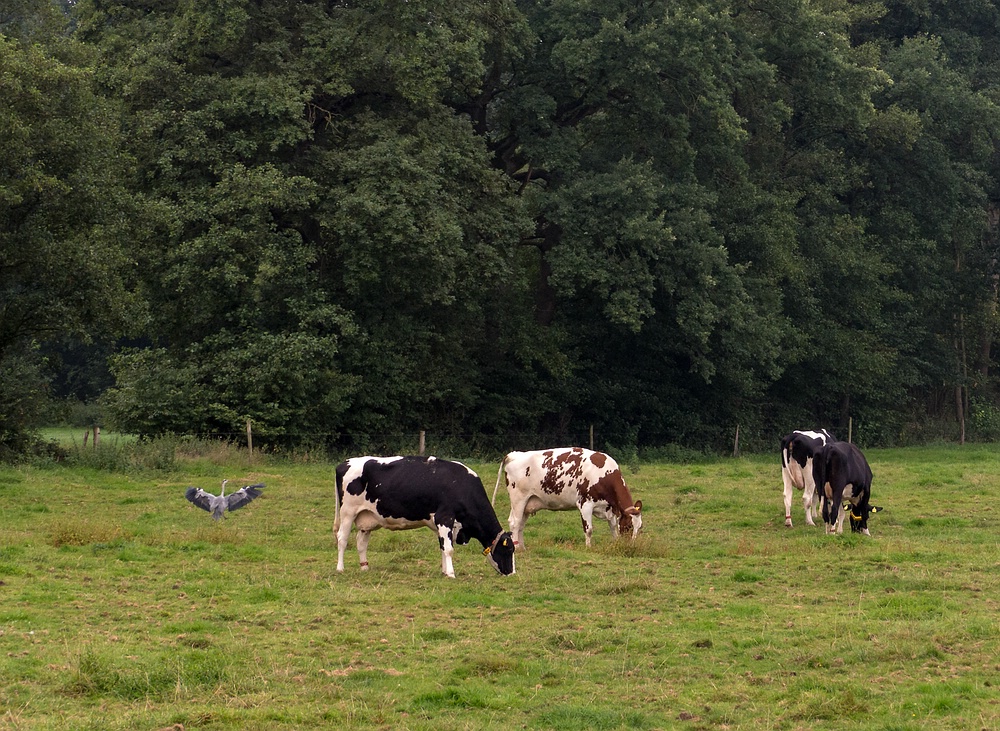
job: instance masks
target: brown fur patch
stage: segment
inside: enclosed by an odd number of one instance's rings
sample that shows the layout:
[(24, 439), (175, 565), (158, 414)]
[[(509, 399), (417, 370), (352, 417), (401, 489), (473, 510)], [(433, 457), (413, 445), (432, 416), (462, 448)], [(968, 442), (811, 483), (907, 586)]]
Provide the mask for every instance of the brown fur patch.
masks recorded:
[(564, 484), (568, 481), (579, 483), (581, 495), (586, 493), (582, 492), (587, 485), (582, 479), (583, 449), (575, 448), (558, 454), (550, 450), (544, 452), (542, 466), (545, 471), (544, 477), (540, 485), (541, 489), (546, 493), (555, 494), (562, 492)]

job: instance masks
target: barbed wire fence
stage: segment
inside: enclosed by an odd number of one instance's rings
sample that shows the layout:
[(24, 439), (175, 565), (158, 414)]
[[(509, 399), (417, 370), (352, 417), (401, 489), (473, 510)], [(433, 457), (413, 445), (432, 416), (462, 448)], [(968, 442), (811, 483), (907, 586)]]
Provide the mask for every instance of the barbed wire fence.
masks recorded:
[[(736, 426), (728, 439), (729, 448), (722, 441), (713, 452), (685, 448), (674, 444), (640, 448), (633, 444), (615, 442), (604, 437), (598, 425), (590, 424), (582, 428), (563, 428), (540, 432), (506, 432), (502, 433), (450, 432), (423, 429), (377, 433), (348, 433), (341, 431), (270, 432), (256, 429), (249, 419), (244, 430), (195, 432), (183, 434), (174, 433), (164, 436), (182, 443), (218, 442), (246, 450), (252, 460), (255, 455), (323, 453), (331, 457), (351, 456), (364, 453), (382, 456), (394, 454), (430, 455), (448, 457), (479, 457), (495, 459), (511, 451), (524, 451), (557, 447), (578, 446), (609, 453), (620, 461), (637, 460), (642, 452), (645, 456), (668, 458), (690, 458), (698, 454), (730, 454), (735, 458), (744, 453), (740, 427)], [(101, 440), (101, 427), (94, 426), (85, 430), (82, 446), (96, 448)], [(119, 435), (106, 431), (105, 440), (110, 433), (117, 439)]]

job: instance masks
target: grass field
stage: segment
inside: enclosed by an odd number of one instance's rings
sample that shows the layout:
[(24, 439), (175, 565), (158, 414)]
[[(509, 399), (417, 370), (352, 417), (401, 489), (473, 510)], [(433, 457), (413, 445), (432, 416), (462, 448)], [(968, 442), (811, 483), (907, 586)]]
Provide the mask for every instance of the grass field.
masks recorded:
[[(369, 549), (372, 571), (361, 573), (352, 541), (343, 575), (334, 571), (332, 465), (273, 461), (252, 467), (242, 457), (180, 458), (167, 470), (101, 471), (85, 467), (0, 467), (0, 729), (228, 729), (878, 729), (901, 731), (1000, 729), (1000, 512), (1000, 451), (994, 445), (869, 451), (874, 474), (873, 501), (887, 509), (870, 520), (873, 537), (829, 537), (805, 525), (797, 499), (792, 530), (785, 528), (776, 455), (684, 465), (646, 464), (627, 468), (626, 479), (644, 506), (644, 532), (636, 544), (611, 543), (605, 524), (595, 526), (595, 547), (587, 551), (576, 513), (543, 513), (529, 520), (515, 576), (497, 576), (475, 545), (456, 548), (454, 581), (442, 577), (436, 538), (429, 530), (375, 533)], [(267, 482), (265, 496), (218, 525), (182, 497), (188, 483), (216, 490), (221, 479)], [(492, 493), (497, 464), (473, 464)], [(506, 495), (498, 497), (497, 515), (506, 523)]]

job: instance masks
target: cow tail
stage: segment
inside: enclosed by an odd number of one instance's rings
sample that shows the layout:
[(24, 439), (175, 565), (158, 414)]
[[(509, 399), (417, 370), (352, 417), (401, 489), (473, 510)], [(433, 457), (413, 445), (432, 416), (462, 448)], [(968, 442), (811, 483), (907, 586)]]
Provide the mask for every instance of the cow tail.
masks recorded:
[(824, 487), (827, 481), (828, 465), (828, 445), (824, 445), (813, 456), (812, 462), (813, 470), (813, 477), (815, 489), (815, 494), (818, 495), (823, 506), (823, 513), (824, 521), (829, 513), (829, 500), (827, 499)]
[(491, 506), (495, 505), (495, 499), (498, 489), (500, 481), (505, 469), (507, 462), (507, 457), (504, 458), (501, 463), (500, 467), (498, 471), (497, 480), (495, 484), (494, 491), (491, 500)]
[(339, 500), (342, 487), (342, 478), (340, 474), (337, 474), (335, 482), (335, 515), (334, 528), (333, 528), (335, 535), (339, 530), (340, 525), (339, 504)]

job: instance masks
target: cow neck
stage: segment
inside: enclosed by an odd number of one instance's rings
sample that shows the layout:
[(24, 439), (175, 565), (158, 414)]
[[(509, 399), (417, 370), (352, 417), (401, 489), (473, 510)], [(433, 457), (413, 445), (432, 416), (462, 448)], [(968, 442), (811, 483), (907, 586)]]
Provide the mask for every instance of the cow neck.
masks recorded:
[[(500, 533), (499, 531), (496, 536), (490, 545), (485, 547), (483, 551), (483, 555), (488, 555), (494, 552), (497, 544), (503, 535), (503, 531), (501, 527)], [(485, 542), (482, 544), (485, 546)]]
[(610, 491), (613, 501), (609, 502), (610, 506), (616, 511), (622, 514), (630, 507), (634, 504), (629, 490), (622, 477), (617, 480), (611, 480)]
[[(494, 517), (492, 521), (488, 520), (488, 516), (484, 516), (484, 521), (475, 521), (475, 525), (468, 525), (463, 522), (463, 527), (470, 538), (474, 538), (479, 541), (485, 549), (490, 550), (495, 546), (497, 539), (503, 533), (503, 529), (498, 520)], [(493, 539), (491, 545), (489, 535), (495, 535), (498, 537)], [(484, 525), (480, 523), (492, 523), (492, 525)]]

